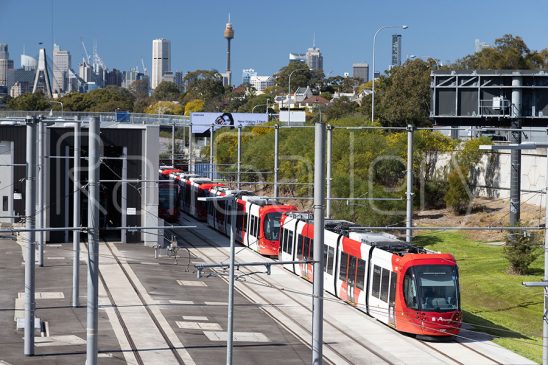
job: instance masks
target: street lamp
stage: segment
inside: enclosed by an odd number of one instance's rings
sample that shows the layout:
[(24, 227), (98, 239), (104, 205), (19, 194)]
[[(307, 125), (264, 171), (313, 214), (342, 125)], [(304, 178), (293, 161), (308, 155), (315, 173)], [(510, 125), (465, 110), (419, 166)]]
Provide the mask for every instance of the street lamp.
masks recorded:
[(372, 66), (372, 100), (372, 104), (371, 121), (374, 121), (374, 114), (375, 94), (375, 51), (376, 37), (379, 32), (384, 29), (391, 28), (397, 28), (406, 29), (409, 27), (406, 25), (391, 25), (389, 26), (383, 26), (381, 27), (375, 32), (373, 40)]
[(266, 104), (261, 104), (255, 105), (252, 109), (252, 113), (254, 113), (255, 108), (259, 107), (260, 106), (266, 106), (266, 110), (265, 112), (267, 116), (267, 123), (268, 121), (268, 117), (269, 101), (271, 99), (267, 98), (266, 100)]
[(289, 75), (288, 88), (288, 125), (289, 125), (292, 123), (290, 122), (291, 118), (291, 109), (290, 111), (291, 104), (290, 100), (291, 90), (291, 78), (292, 74), (298, 71), (302, 71), (299, 69), (295, 69), (297, 70), (293, 70)]
[(52, 103), (60, 104), (61, 105), (62, 113), (62, 117), (64, 114), (64, 108), (63, 103), (59, 101), (50, 100), (47, 102)]
[(437, 68), (439, 68), (441, 66), (443, 66), (440, 61), (440, 60), (431, 56), (418, 56), (412, 54), (407, 56), (407, 60), (418, 59), (426, 59), (427, 62), (431, 60), (435, 63)]

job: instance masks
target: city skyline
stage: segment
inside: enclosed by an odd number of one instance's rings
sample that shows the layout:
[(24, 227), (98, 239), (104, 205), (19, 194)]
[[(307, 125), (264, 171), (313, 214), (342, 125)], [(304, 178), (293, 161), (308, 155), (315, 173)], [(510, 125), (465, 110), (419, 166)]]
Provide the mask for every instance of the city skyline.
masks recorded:
[[(334, 7), (331, 3), (320, 1), (312, 7), (283, 0), (267, 10), (254, 8), (244, 3), (227, 5), (218, 0), (205, 4), (183, 4), (172, 1), (163, 2), (165, 10), (160, 17), (150, 19), (150, 12), (143, 11), (144, 3), (121, 4), (97, 0), (94, 6), (75, 5), (67, 0), (53, 0), (36, 4), (35, 12), (29, 13), (21, 3), (9, 0), (4, 2), (0, 20), (0, 43), (7, 43), (15, 66), (19, 68), (19, 56), (25, 48), (26, 54), (36, 57), (41, 41), (51, 58), (53, 42), (71, 53), (73, 70), (77, 68), (84, 54), (82, 40), (89, 49), (96, 41), (98, 51), (108, 68), (127, 70), (140, 65), (143, 58), (147, 69), (151, 70), (152, 39), (167, 38), (172, 42), (172, 70), (185, 72), (197, 69), (214, 69), (224, 73), (226, 60), (226, 40), (222, 35), (229, 12), (238, 35), (232, 44), (232, 73), (238, 76), (243, 69), (252, 68), (262, 75), (272, 74), (287, 64), (289, 52), (304, 51), (312, 46), (315, 34), (316, 45), (324, 55), (324, 72), (326, 77), (351, 72), (353, 63), (373, 63), (371, 58), (373, 35), (380, 26), (402, 24), (410, 26), (407, 30), (387, 29), (378, 34), (376, 45), (376, 71), (386, 70), (391, 63), (391, 39), (393, 34), (402, 34), (402, 63), (410, 55), (421, 57), (431, 56), (445, 63), (473, 53), (476, 38), (493, 45), (495, 39), (508, 33), (521, 36), (531, 49), (538, 50), (548, 47), (542, 36), (548, 32), (548, 26), (541, 16), (548, 9), (548, 4), (535, 0), (530, 2), (535, 11), (522, 7), (512, 8), (512, 12), (507, 11), (504, 4), (512, 5), (509, 1), (486, 1), (479, 3), (465, 0), (448, 13), (446, 6), (438, 1), (426, 0), (413, 5), (403, 1), (394, 1), (387, 4), (367, 4), (350, 0)], [(110, 22), (102, 20), (106, 13), (113, 16)], [(25, 27), (20, 26), (21, 14), (25, 14)], [(232, 84), (240, 84), (241, 78), (235, 77)], [(288, 12), (287, 4), (293, 5)]]

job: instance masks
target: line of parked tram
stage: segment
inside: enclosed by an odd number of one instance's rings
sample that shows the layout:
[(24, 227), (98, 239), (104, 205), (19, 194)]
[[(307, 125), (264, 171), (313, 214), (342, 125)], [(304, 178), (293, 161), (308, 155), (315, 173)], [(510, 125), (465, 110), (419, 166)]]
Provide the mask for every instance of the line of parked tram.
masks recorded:
[[(371, 316), (399, 331), (418, 335), (435, 336), (449, 336), (458, 334), (462, 323), (457, 263), (452, 255), (434, 252), (403, 242), (392, 235), (356, 229), (356, 225), (348, 221), (326, 220), (323, 245), (324, 273), (324, 288), (330, 293), (354, 305)], [(232, 216), (236, 218), (236, 240), (263, 255), (279, 257), (282, 261), (299, 261), (312, 260), (314, 241), (313, 214), (297, 212), (296, 207), (279, 203), (272, 199), (255, 196), (250, 191), (230, 190), (222, 184), (209, 179), (175, 170), (163, 169), (160, 175), (175, 182), (178, 187), (179, 197), (173, 201), (182, 210), (220, 232), (228, 235)], [(284, 264), (286, 269), (310, 281), (313, 273), (312, 264)], [(220, 197), (231, 196), (235, 199), (203, 201), (199, 197)]]

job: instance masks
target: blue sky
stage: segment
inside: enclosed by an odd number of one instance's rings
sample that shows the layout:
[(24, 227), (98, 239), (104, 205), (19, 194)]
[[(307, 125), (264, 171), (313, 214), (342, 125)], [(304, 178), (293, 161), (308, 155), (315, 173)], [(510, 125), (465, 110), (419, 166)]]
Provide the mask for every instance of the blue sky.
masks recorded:
[[(172, 41), (172, 69), (185, 72), (199, 68), (225, 70), (226, 41), (222, 37), (227, 17), (230, 11), (235, 34), (232, 46), (233, 81), (240, 84), (242, 68), (253, 68), (261, 75), (272, 74), (288, 63), (288, 52), (303, 52), (312, 45), (313, 35), (324, 56), (324, 69), (326, 76), (351, 72), (351, 63), (366, 62), (371, 65), (373, 37), (376, 30), (382, 25), (407, 24), (410, 28), (403, 31), (402, 55), (432, 56), (443, 61), (452, 61), (473, 52), (475, 38), (492, 44), (495, 39), (507, 33), (521, 36), (530, 48), (536, 50), (548, 48), (548, 0), (511, 1), (503, 0), (398, 0), (371, 1), (360, 0), (318, 1), (301, 0), (253, 1), (249, 0), (229, 1), (214, 0), (202, 1), (160, 0), (152, 1), (130, 0), (0, 0), (0, 43), (8, 43), (11, 57), (19, 66), (19, 58), (24, 46), (29, 55), (37, 54), (38, 42), (43, 42), (50, 53), (53, 40), (72, 53), (72, 68), (76, 69), (83, 56), (82, 38), (90, 53), (96, 40), (99, 53), (109, 68), (127, 69), (139, 65), (142, 57), (150, 70), (152, 39), (163, 37)], [(390, 62), (390, 43), (394, 29), (387, 29), (377, 35), (376, 56), (376, 70), (385, 70)]]

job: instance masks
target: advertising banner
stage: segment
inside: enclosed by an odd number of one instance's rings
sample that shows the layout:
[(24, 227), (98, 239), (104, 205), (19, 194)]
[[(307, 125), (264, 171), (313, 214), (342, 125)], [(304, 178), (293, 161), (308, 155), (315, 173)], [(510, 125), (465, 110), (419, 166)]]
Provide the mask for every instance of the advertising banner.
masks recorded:
[(248, 126), (265, 123), (267, 122), (268, 117), (266, 113), (231, 113), (209, 112), (196, 112), (191, 114), (192, 133), (197, 134), (203, 133), (210, 129), (212, 124), (213, 125), (226, 128), (227, 126), (236, 127), (239, 125)]

